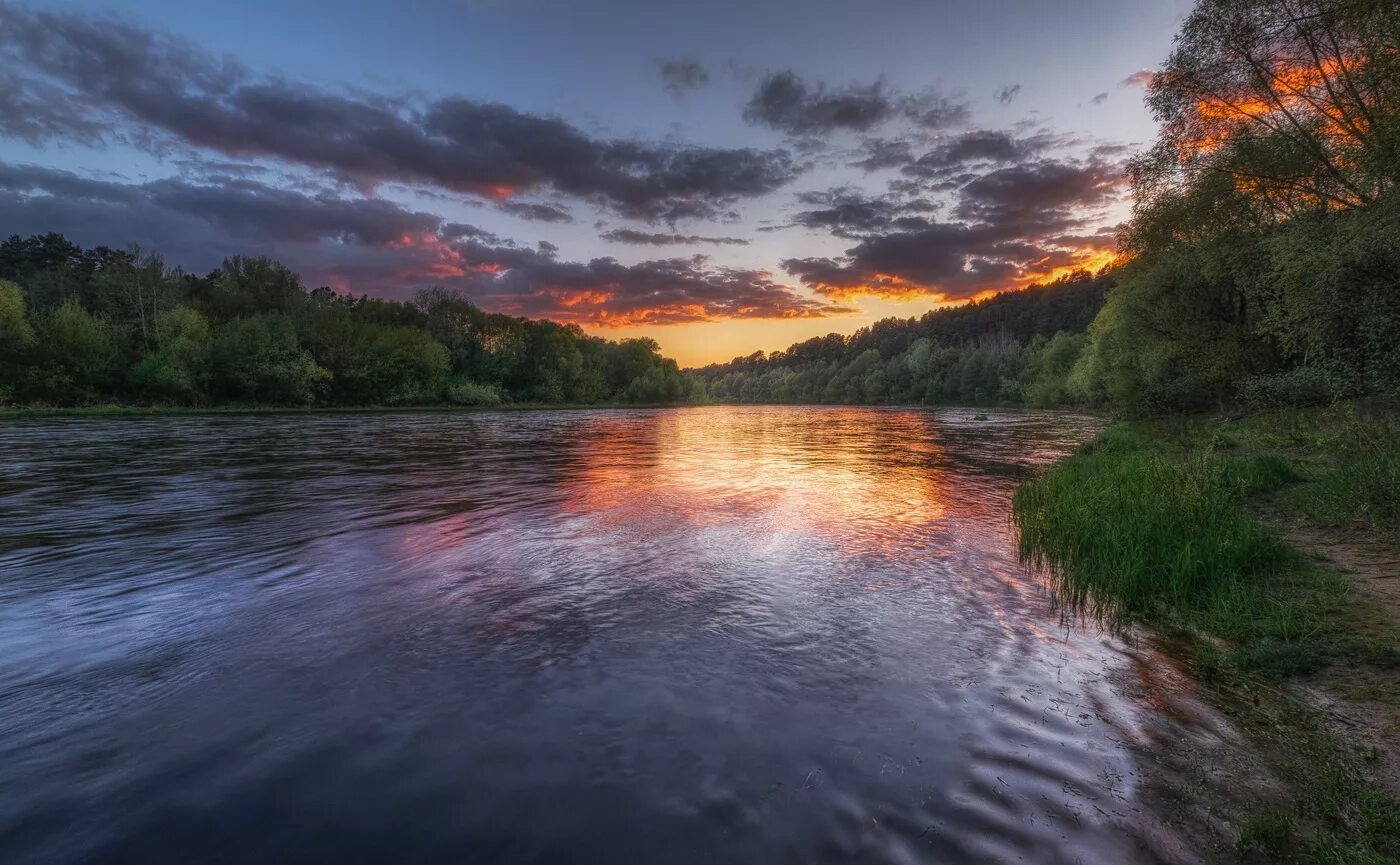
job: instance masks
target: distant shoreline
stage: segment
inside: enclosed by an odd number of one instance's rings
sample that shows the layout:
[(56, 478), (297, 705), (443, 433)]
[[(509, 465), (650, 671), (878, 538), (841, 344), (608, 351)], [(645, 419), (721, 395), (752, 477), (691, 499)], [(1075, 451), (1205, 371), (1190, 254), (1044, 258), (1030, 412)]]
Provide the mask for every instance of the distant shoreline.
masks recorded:
[(708, 402), (704, 403), (648, 403), (545, 404), (527, 403), (487, 406), (423, 405), (389, 406), (216, 406), (202, 407), (180, 406), (101, 405), (83, 406), (16, 406), (0, 407), (0, 419), (55, 416), (66, 417), (198, 416), (203, 415), (278, 415), (421, 413), (466, 413), (624, 410), (648, 409), (782, 407), (799, 408), (864, 409), (988, 412), (1009, 411), (1106, 417), (1106, 413), (1086, 408), (1033, 408), (1017, 405), (991, 406), (899, 404), (860, 405), (836, 403), (744, 403)]

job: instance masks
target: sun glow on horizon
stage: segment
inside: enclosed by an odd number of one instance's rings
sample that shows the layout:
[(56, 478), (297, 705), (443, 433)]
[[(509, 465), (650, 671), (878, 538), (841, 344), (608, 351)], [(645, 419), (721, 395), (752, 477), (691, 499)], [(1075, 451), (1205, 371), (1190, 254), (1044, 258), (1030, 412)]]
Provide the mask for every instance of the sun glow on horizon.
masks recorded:
[(1098, 273), (1126, 259), (1116, 249), (1082, 250), (1083, 257), (1070, 263), (1027, 274), (1004, 287), (987, 289), (965, 298), (950, 298), (925, 290), (902, 293), (851, 293), (851, 298), (861, 302), (855, 313), (807, 318), (709, 319), (700, 314), (695, 321), (678, 323), (651, 322), (644, 316), (603, 321), (577, 321), (588, 334), (614, 340), (643, 337), (655, 339), (663, 355), (675, 359), (682, 368), (694, 368), (728, 361), (760, 351), (784, 350), (795, 343), (832, 333), (847, 335), (885, 318), (917, 318), (926, 313), (982, 301), (1003, 293), (1030, 290), (1080, 272)]

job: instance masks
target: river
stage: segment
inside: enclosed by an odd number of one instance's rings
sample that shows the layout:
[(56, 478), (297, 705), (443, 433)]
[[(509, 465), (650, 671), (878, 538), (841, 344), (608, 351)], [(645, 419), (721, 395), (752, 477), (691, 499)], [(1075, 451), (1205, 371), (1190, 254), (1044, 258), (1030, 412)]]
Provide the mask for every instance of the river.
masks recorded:
[(1062, 614), (1043, 582), (1019, 567), (1008, 503), (1017, 481), (1093, 435), (1097, 420), (1065, 414), (837, 408), (708, 408), (496, 413), (395, 413), (12, 419), (0, 423), (0, 854), (5, 863), (614, 863), (944, 862), (1155, 863), (1183, 849), (1143, 807), (1142, 755), (1155, 737), (1200, 734), (1204, 716), (1168, 659)]

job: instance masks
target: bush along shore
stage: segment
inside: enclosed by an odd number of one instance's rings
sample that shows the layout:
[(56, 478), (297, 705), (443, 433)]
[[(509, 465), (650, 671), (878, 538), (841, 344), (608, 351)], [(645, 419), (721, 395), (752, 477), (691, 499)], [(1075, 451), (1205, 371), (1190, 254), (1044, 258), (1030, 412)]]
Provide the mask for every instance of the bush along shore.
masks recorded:
[[(1121, 423), (1016, 491), (1013, 507), (1023, 558), (1043, 574), (1072, 608), (1116, 624), (1146, 624), (1176, 643), (1210, 698), (1259, 744), (1273, 772), (1289, 790), (1287, 802), (1259, 805), (1254, 813), (1233, 815), (1241, 855), (1265, 862), (1372, 863), (1400, 861), (1400, 813), (1395, 746), (1400, 709), (1400, 598), (1391, 587), (1400, 555), (1400, 420), (1394, 412), (1344, 404), (1328, 408), (1260, 414), (1239, 419), (1188, 417)], [(1367, 738), (1340, 732), (1317, 707), (1318, 690), (1376, 724)]]

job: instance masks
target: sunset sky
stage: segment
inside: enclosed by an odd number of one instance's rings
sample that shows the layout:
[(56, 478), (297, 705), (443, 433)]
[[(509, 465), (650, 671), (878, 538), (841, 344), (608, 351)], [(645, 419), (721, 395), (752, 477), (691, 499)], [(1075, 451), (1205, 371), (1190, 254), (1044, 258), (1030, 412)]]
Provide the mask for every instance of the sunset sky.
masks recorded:
[(1153, 137), (1154, 125), (1142, 102), (1144, 73), (1165, 57), (1188, 0), (1092, 0), (1071, 4), (1002, 0), (971, 4), (939, 0), (648, 2), (641, 0), (246, 0), (238, 4), (137, 0), (25, 4), (0, 2), (0, 235), (58, 231), (85, 245), (139, 246), (164, 253), (169, 264), (204, 273), (230, 254), (270, 255), (299, 270), (307, 284), (401, 299), (430, 284), (457, 288), (485, 309), (573, 322), (607, 338), (648, 335), (684, 365), (703, 364), (954, 302), (1104, 261), (1125, 215), (1124, 160)]

